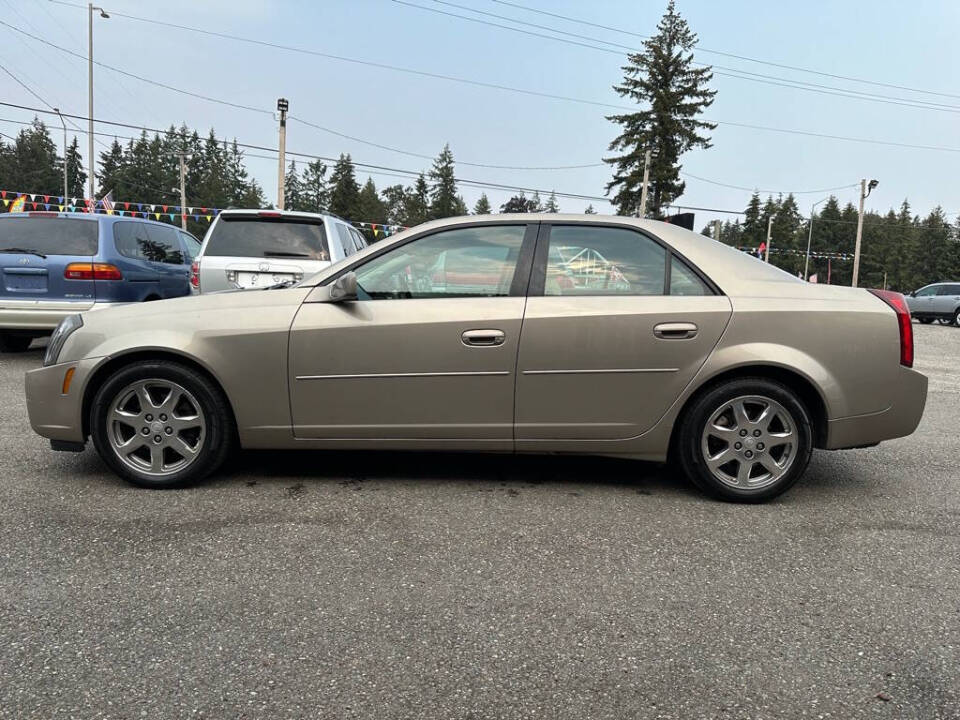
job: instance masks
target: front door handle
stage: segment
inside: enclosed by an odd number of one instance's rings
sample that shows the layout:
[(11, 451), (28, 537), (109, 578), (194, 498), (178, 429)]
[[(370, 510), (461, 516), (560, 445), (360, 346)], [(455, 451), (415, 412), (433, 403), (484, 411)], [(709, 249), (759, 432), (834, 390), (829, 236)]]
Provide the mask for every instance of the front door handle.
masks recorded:
[(653, 332), (656, 337), (663, 339), (690, 339), (697, 336), (698, 328), (696, 324), (688, 322), (674, 322), (670, 323), (662, 323), (657, 325), (653, 328)]
[(505, 341), (505, 334), (502, 330), (492, 329), (477, 329), (463, 332), (461, 336), (461, 340), (464, 345), (479, 347), (493, 347), (502, 345)]

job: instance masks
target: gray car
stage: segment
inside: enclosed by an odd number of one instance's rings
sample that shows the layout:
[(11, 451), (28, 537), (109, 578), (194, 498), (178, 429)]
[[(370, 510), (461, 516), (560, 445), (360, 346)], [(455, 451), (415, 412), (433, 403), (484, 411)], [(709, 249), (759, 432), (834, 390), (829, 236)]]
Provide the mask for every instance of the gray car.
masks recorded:
[(256, 289), (281, 284), (294, 284), (345, 258), (350, 257), (367, 246), (362, 234), (346, 221), (333, 215), (291, 211), (265, 210), (225, 210), (218, 214), (205, 235), (199, 252), (194, 259), (191, 268), (191, 294), (199, 294), (240, 289)]
[(214, 294), (72, 316), (60, 325), (49, 344), (43, 367), (26, 374), (26, 395), (32, 427), (58, 450), (82, 450), (89, 436), (109, 467), (135, 484), (153, 488), (185, 485), (213, 472), (235, 448), (475, 451), (612, 455), (658, 462), (673, 459), (696, 485), (722, 499), (755, 502), (781, 494), (801, 477), (814, 448), (837, 449), (867, 446), (913, 433), (923, 413), (928, 379), (913, 370), (912, 324), (902, 295), (892, 292), (810, 284), (728, 246), (663, 222), (594, 215), (520, 214), (456, 218), (427, 223), (366, 248), (290, 288)]
[(907, 302), (912, 316), (925, 325), (937, 320), (960, 327), (960, 282), (942, 282), (929, 285), (907, 295)]

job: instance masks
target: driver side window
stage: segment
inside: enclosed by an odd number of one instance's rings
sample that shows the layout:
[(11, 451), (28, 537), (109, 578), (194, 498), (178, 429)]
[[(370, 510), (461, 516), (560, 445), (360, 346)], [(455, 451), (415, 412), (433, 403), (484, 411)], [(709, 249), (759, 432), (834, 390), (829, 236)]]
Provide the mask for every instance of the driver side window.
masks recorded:
[(358, 282), (358, 293), (361, 299), (408, 299), (474, 297), (500, 297), (509, 295), (526, 229), (525, 225), (487, 226), (460, 228), (440, 232), (412, 241), (375, 258), (355, 270)]
[(933, 296), (937, 294), (937, 286), (928, 286), (916, 292), (916, 296), (921, 297)]

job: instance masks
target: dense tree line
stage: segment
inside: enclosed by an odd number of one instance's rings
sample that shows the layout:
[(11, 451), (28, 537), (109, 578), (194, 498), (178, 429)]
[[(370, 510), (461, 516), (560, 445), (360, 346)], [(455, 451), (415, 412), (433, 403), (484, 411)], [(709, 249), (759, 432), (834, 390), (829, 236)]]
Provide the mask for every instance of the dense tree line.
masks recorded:
[[(851, 284), (858, 209), (851, 203), (841, 206), (836, 197), (830, 197), (813, 217), (812, 235), (809, 219), (802, 217), (794, 196), (762, 199), (755, 192), (746, 207), (743, 219), (720, 224), (720, 241), (733, 246), (754, 250), (766, 242), (768, 222), (772, 216), (770, 262), (793, 274), (803, 274), (808, 238), (812, 247), (808, 273), (817, 275), (819, 282), (826, 283), (829, 275), (831, 284), (847, 285)], [(916, 289), (927, 283), (960, 278), (960, 218), (952, 226), (941, 207), (935, 208), (924, 217), (914, 214), (905, 199), (898, 210), (890, 209), (885, 215), (871, 210), (864, 214), (859, 284), (864, 287), (885, 287), (906, 292)], [(815, 256), (825, 253), (846, 255), (848, 259), (829, 259)], [(705, 227), (703, 233), (713, 236), (715, 225)]]

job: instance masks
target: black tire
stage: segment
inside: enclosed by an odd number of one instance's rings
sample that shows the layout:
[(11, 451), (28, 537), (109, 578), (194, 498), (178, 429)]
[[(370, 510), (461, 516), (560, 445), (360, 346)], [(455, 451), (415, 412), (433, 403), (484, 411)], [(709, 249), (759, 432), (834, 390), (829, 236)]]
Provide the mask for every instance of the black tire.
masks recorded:
[(957, 308), (954, 313), (952, 323), (955, 327), (960, 327), (960, 308)]
[[(92, 439), (100, 456), (114, 472), (131, 483), (140, 487), (155, 489), (179, 488), (198, 483), (221, 465), (235, 444), (236, 430), (231, 410), (223, 391), (205, 376), (192, 368), (172, 361), (158, 360), (134, 363), (119, 370), (100, 387), (91, 404), (89, 420)], [(111, 445), (107, 417), (111, 404), (123, 390), (135, 382), (152, 379), (173, 381), (191, 393), (202, 410), (206, 426), (204, 438), (195, 458), (186, 468), (161, 477), (156, 477), (139, 471), (122, 461)]]
[(29, 335), (23, 335), (7, 332), (0, 332), (0, 352), (9, 353), (17, 353), (26, 351), (32, 343), (33, 337)]
[(933, 322), (933, 318), (925, 317), (918, 318), (918, 320), (921, 324), (930, 324)]
[[(695, 398), (680, 419), (680, 430), (677, 440), (676, 455), (685, 474), (692, 483), (707, 494), (725, 501), (748, 503), (764, 502), (782, 494), (795, 484), (807, 468), (813, 447), (813, 431), (808, 411), (793, 391), (781, 383), (757, 377), (731, 380), (712, 386)], [(711, 418), (725, 403), (744, 396), (768, 398), (780, 404), (790, 415), (796, 430), (796, 447), (792, 454), (793, 460), (784, 474), (771, 484), (758, 488), (734, 488), (718, 479), (707, 466), (701, 447), (702, 437)]]

